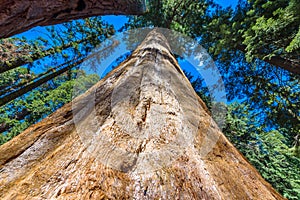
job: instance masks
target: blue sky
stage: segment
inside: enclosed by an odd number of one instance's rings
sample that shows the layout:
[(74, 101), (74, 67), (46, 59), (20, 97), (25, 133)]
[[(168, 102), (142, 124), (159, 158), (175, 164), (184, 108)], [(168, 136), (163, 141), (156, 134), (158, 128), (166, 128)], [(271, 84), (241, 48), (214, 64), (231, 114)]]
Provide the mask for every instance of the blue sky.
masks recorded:
[(221, 5), (221, 6), (226, 7), (230, 6), (235, 7), (237, 5), (238, 1), (239, 0), (215, 0), (215, 2)]

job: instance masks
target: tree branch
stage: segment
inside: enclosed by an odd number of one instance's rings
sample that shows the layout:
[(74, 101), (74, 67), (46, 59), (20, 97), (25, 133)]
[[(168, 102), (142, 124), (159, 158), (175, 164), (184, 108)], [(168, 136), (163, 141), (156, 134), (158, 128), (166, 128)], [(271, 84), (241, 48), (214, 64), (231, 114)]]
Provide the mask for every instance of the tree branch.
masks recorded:
[[(268, 63), (286, 70), (294, 74), (296, 74), (300, 75), (300, 62), (293, 60), (286, 59), (279, 56), (274, 56), (270, 58), (261, 59), (264, 61)], [(244, 45), (236, 45), (237, 49), (245, 53), (247, 52), (246, 50), (246, 46)]]
[(87, 41), (91, 38), (86, 38), (86, 39), (74, 41), (67, 44), (56, 47), (51, 48), (40, 52), (36, 52), (32, 54), (27, 55), (23, 57), (21, 56), (16, 58), (12, 60), (8, 60), (3, 62), (0, 61), (0, 73), (3, 73), (12, 69), (14, 69), (23, 65), (28, 64), (45, 57), (57, 53), (60, 49), (60, 51), (63, 50), (70, 48), (73, 44), (77, 43), (81, 43)]
[(146, 10), (145, 0), (59, 0), (61, 1), (53, 0), (0, 0), (0, 38), (10, 37), (11, 36), (28, 30), (36, 26), (52, 25), (69, 21), (71, 20), (83, 18), (100, 15), (135, 15), (144, 13)]

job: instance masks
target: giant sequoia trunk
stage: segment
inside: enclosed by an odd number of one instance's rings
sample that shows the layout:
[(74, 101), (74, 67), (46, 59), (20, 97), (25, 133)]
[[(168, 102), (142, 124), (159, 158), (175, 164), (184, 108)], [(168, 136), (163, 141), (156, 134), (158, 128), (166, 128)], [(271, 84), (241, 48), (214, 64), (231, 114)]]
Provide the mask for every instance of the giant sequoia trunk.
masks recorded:
[(165, 38), (156, 31), (152, 31), (130, 57), (87, 92), (37, 124), (31, 127), (9, 142), (0, 147), (0, 199), (162, 199), (262, 199), (266, 200), (277, 199), (283, 199), (259, 174), (245, 159), (224, 136), (213, 121), (201, 99), (197, 95), (181, 70), (171, 53)]
[(77, 19), (99, 15), (111, 15), (124, 14), (122, 15), (142, 14), (145, 10), (145, 0), (0, 0), (0, 38), (4, 37), (8, 37), (18, 33), (23, 32), (35, 26), (51, 25), (65, 22), (69, 20)]

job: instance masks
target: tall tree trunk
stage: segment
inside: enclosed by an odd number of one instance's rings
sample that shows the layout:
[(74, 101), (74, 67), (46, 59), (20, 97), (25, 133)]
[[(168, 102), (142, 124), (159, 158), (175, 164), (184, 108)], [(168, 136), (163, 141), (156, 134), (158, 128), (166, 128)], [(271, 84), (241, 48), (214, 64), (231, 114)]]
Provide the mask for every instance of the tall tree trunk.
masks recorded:
[(181, 70), (172, 54), (164, 36), (154, 30), (146, 38), (130, 57), (89, 90), (39, 123), (29, 128), (12, 140), (0, 147), (0, 199), (31, 199), (35, 198), (58, 199), (208, 199), (262, 199), (266, 200), (277, 199), (283, 199), (259, 174), (221, 133), (209, 114), (205, 105), (195, 92)]
[(33, 27), (38, 26), (51, 25), (65, 22), (70, 20), (89, 17), (99, 15), (117, 15), (124, 14), (122, 15), (142, 14), (145, 10), (145, 0), (0, 0), (0, 38), (11, 36), (18, 33), (23, 32)]

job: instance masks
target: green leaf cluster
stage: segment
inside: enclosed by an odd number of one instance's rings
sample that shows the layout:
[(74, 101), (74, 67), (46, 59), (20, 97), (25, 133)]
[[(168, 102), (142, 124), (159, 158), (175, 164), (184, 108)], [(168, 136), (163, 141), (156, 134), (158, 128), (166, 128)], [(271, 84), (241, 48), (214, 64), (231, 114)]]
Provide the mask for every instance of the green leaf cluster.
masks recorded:
[[(82, 74), (77, 79), (67, 80), (66, 74), (53, 80), (55, 84), (45, 84), (34, 90), (27, 95), (24, 95), (16, 99), (8, 104), (4, 106), (0, 107), (0, 127), (6, 123), (7, 129), (2, 132), (0, 136), (0, 145), (8, 141), (33, 124), (39, 121), (55, 111), (56, 110), (72, 100), (75, 96), (79, 95), (88, 89), (93, 85), (99, 80), (99, 76), (94, 74), (88, 75), (83, 75), (83, 72), (79, 72)], [(78, 87), (75, 85), (80, 85), (80, 90), (77, 90)]]
[(271, 183), (285, 198), (297, 200), (300, 196), (300, 157), (295, 156), (294, 151), (286, 145), (286, 139), (281, 132), (283, 130), (267, 130), (262, 127), (257, 125), (257, 120), (249, 111), (246, 104), (234, 103), (228, 107), (228, 113), (226, 118), (227, 122), (227, 127), (223, 131), (230, 140), (247, 158), (256, 168), (266, 180)]
[(300, 15), (299, 13), (300, 5), (298, 0), (251, 0), (246, 17), (242, 23), (247, 24), (245, 28), (239, 31), (242, 32), (243, 42), (246, 46), (247, 51), (246, 55), (247, 59), (251, 61), (255, 58), (269, 58), (278, 55), (287, 59), (299, 59), (300, 49)]

